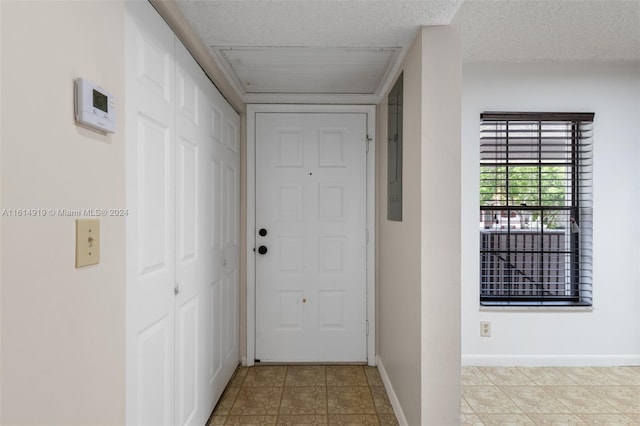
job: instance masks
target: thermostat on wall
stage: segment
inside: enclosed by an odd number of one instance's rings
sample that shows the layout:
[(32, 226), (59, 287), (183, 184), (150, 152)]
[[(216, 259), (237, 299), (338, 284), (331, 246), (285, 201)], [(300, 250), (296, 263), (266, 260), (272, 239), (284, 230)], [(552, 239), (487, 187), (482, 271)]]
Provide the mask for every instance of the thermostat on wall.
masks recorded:
[(115, 116), (114, 99), (105, 90), (83, 78), (77, 78), (75, 81), (75, 117), (77, 122), (84, 125), (104, 132), (111, 133), (115, 133)]

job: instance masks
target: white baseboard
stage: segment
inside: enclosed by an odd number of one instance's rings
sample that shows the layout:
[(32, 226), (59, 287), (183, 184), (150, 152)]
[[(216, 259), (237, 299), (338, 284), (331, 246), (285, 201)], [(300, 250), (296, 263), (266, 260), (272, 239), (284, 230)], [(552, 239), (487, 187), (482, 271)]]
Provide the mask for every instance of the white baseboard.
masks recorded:
[(595, 366), (640, 366), (640, 355), (495, 355), (473, 354), (471, 355), (462, 355), (461, 360), (462, 366), (566, 366), (578, 366), (582, 367)]
[(381, 378), (383, 382), (395, 415), (397, 419), (400, 426), (408, 426), (408, 423), (404, 414), (402, 408), (385, 369), (382, 359), (377, 355), (377, 365)]

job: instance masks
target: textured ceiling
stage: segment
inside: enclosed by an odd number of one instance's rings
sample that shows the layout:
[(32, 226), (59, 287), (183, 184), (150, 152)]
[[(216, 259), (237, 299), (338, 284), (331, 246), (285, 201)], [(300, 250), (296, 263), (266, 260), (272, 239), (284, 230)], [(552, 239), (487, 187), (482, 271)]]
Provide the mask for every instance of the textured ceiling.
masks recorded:
[(245, 102), (308, 102), (374, 103), (386, 89), (393, 74), (421, 26), (448, 24), (459, 9), (463, 0), (433, 0), (427, 1), (386, 0), (177, 0), (177, 4), (190, 24), (201, 38)]
[(459, 8), (463, 0), (433, 0), (425, 1), (397, 0), (242, 0), (177, 0), (178, 5), (187, 19), (208, 46), (278, 46), (343, 47), (404, 46), (412, 41), (419, 26), (448, 24)]
[(462, 7), (463, 19), (463, 59), (468, 61), (640, 61), (640, 1), (600, 0), (595, 1), (577, 0), (545, 0), (509, 1), (476, 0), (465, 2)]
[[(393, 0), (175, 0), (189, 23), (204, 42), (246, 102), (270, 101), (263, 96), (272, 89), (260, 86), (261, 82), (275, 82), (277, 67), (261, 66), (258, 60), (266, 51), (283, 53), (282, 69), (303, 69), (304, 63), (318, 59), (331, 62), (331, 51), (341, 56), (346, 48), (360, 47), (372, 50), (390, 48), (399, 52), (384, 72), (378, 72), (383, 80), (377, 86), (377, 92), (364, 100), (374, 100), (388, 88), (392, 75), (422, 25), (447, 25), (459, 10), (462, 14), (462, 28), (463, 62), (490, 61), (640, 61), (640, 0), (465, 0)], [(310, 91), (305, 94), (333, 93), (330, 86), (335, 79), (326, 81), (326, 89), (320, 88), (322, 75), (308, 73)], [(286, 101), (295, 92), (302, 95), (305, 73), (299, 73), (290, 88), (281, 88), (278, 92), (290, 95), (277, 101)], [(220, 53), (235, 48), (248, 48), (243, 54), (256, 53), (256, 58), (238, 55), (234, 63)], [(240, 76), (234, 66), (250, 70), (251, 82)], [(311, 51), (320, 52), (316, 59), (308, 57)], [(360, 64), (365, 79), (367, 62)], [(337, 55), (333, 62), (338, 65), (341, 60)], [(315, 48), (306, 52), (299, 47)], [(351, 78), (359, 74), (351, 70)], [(291, 54), (282, 49), (291, 47)]]

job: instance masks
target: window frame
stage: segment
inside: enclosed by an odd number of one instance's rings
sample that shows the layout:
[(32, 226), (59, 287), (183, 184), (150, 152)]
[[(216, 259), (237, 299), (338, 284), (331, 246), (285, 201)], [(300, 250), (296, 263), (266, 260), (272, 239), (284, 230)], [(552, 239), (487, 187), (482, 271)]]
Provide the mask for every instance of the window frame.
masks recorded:
[[(505, 171), (503, 200), (492, 206), (483, 205), (482, 195), (479, 204), (481, 222), (487, 212), (492, 213), (491, 218), (497, 224), (480, 231), (480, 269), (479, 274), (480, 306), (592, 306), (592, 182), (591, 127), (595, 113), (511, 112), (483, 112), (480, 116), (481, 129), (480, 142), (480, 189), (482, 194), (484, 165), (490, 164), (496, 171), (501, 163)], [(538, 175), (537, 192), (533, 192), (538, 201), (537, 205), (513, 205), (513, 196), (517, 193), (509, 191), (509, 177), (512, 171), (524, 165), (536, 169)], [(543, 201), (543, 169), (550, 169), (566, 167), (565, 172), (571, 178), (565, 178), (565, 205), (545, 205)], [(509, 160), (510, 142), (518, 132), (509, 130), (509, 123), (537, 125), (538, 135), (519, 138), (534, 141), (531, 145), (513, 142), (515, 155), (522, 154), (523, 146), (535, 148), (541, 153), (546, 149), (547, 154), (539, 154), (536, 160)], [(538, 214), (540, 221), (537, 230), (512, 230), (511, 218), (515, 212)], [(557, 232), (545, 228), (544, 211), (564, 212), (566, 220)], [(528, 277), (513, 259), (522, 254), (537, 255), (536, 261), (530, 260), (527, 266), (539, 262), (540, 266), (531, 266)], [(571, 137), (544, 136), (545, 128), (553, 125), (557, 126), (568, 125), (566, 133)], [(558, 267), (555, 288), (549, 286), (542, 271), (554, 269), (554, 255), (556, 264), (564, 263), (563, 267)], [(483, 141), (488, 124), (503, 125), (505, 130), (493, 130), (493, 144)], [(524, 248), (518, 238), (526, 240), (527, 236), (538, 241), (530, 245), (538, 250)], [(552, 144), (544, 140), (563, 140), (558, 153), (549, 150)], [(497, 171), (493, 186), (483, 187), (493, 189), (494, 199), (503, 187), (498, 183)], [(493, 267), (493, 263), (500, 263), (500, 273), (487, 274), (487, 267)], [(556, 234), (557, 250), (545, 249), (546, 245)], [(489, 155), (482, 151), (488, 146), (494, 150), (495, 158), (491, 164)], [(506, 230), (497, 216), (506, 210)], [(557, 158), (569, 152), (570, 161), (558, 162)], [(510, 245), (521, 246), (521, 250), (511, 249)], [(583, 221), (586, 226), (581, 228)]]

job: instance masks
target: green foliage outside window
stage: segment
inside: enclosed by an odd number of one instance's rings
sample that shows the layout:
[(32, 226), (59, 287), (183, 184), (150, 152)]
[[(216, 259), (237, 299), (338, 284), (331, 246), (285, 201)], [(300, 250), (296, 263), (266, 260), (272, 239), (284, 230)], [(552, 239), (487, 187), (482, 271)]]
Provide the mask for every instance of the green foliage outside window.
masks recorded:
[[(565, 166), (507, 166), (481, 166), (480, 175), (480, 206), (509, 206), (516, 207), (525, 205), (529, 207), (566, 207), (571, 177), (568, 172), (569, 168)], [(549, 228), (565, 227), (565, 223), (558, 223), (558, 215), (547, 210), (543, 219), (544, 224)], [(540, 221), (540, 212), (533, 210), (532, 215), (533, 221)], [(508, 201), (506, 195), (508, 190)]]

